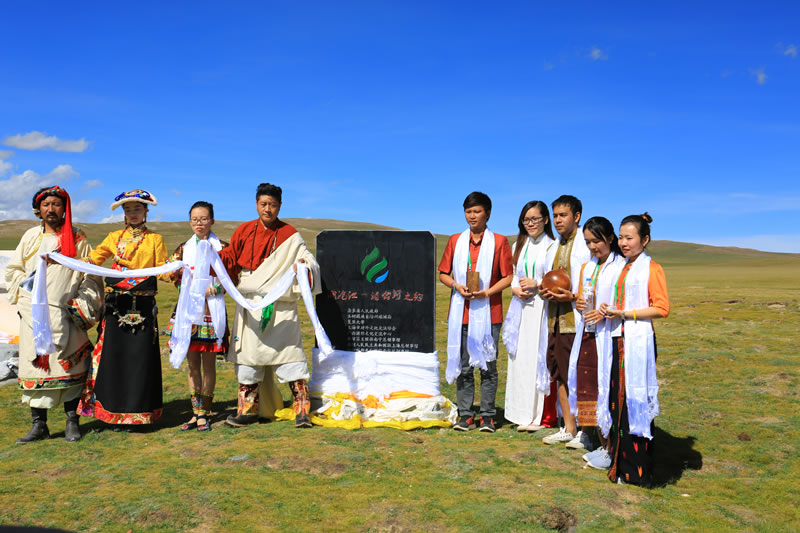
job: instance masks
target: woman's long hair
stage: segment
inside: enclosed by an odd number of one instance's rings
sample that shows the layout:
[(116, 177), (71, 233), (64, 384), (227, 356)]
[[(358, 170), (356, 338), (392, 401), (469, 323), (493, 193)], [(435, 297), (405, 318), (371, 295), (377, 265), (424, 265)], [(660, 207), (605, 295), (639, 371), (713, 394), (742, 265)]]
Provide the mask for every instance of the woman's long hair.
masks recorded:
[(519, 231), (516, 242), (513, 260), (513, 265), (516, 267), (523, 245), (528, 237), (528, 233), (523, 223), (527, 211), (534, 207), (538, 208), (540, 215), (546, 219), (544, 231), (551, 239), (554, 239), (549, 209), (544, 202), (536, 200), (527, 202), (523, 207), (519, 216), (518, 223), (518, 227)]

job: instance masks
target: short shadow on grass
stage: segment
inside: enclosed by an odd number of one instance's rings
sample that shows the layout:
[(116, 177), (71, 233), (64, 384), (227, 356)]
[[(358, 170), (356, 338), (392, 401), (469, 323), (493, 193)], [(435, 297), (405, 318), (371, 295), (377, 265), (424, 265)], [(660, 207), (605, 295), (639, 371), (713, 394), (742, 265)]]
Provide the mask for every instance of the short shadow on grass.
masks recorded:
[(660, 487), (676, 483), (686, 470), (701, 470), (703, 463), (703, 459), (701, 453), (693, 448), (696, 438), (690, 435), (686, 437), (677, 437), (656, 426), (654, 437), (655, 448), (654, 453), (654, 463), (653, 486)]
[[(191, 419), (192, 415), (190, 400), (182, 398), (168, 402), (163, 405), (162, 417), (152, 424), (138, 425), (129, 425), (125, 427), (136, 433), (149, 433), (178, 428)], [(211, 424), (225, 420), (229, 414), (235, 414), (238, 400), (234, 399), (228, 401), (220, 402), (214, 402), (213, 407), (214, 413), (211, 418)], [(98, 420), (81, 417), (81, 433), (107, 431), (113, 430), (115, 426)]]

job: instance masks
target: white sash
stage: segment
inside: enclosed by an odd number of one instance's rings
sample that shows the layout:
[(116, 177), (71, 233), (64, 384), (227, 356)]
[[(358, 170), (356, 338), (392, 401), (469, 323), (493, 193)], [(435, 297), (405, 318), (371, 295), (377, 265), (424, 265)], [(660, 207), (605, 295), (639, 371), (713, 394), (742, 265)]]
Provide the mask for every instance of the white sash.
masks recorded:
[[(596, 324), (595, 341), (597, 349), (598, 363), (597, 377), (598, 385), (597, 414), (599, 427), (603, 412), (607, 415), (610, 423), (610, 415), (608, 415), (608, 399), (611, 363), (610, 358), (612, 321), (605, 319)], [(597, 274), (594, 308), (598, 309), (602, 303), (612, 304), (613, 296), (613, 287), (625, 263), (624, 257), (618, 255), (612, 252)], [(579, 314), (579, 319), (576, 323), (576, 333), (569, 360), (568, 382), (570, 411), (573, 415), (577, 415), (577, 367), (584, 328), (583, 314)], [(587, 271), (593, 272), (597, 264), (597, 258), (592, 258), (583, 269), (585, 278)], [(607, 436), (607, 429), (603, 435)]]
[[(46, 288), (46, 256), (62, 265), (77, 271), (104, 277), (142, 277), (159, 276), (184, 267), (177, 309), (186, 309), (186, 312), (176, 312), (176, 322), (170, 342), (172, 349), (170, 360), (175, 368), (179, 367), (188, 350), (191, 334), (191, 317), (204, 314), (205, 298), (199, 305), (192, 295), (193, 276), (191, 269), (181, 260), (157, 267), (120, 271), (101, 267), (55, 253), (41, 254), (37, 261), (37, 269), (34, 278), (32, 310), (33, 314), (33, 331), (36, 353), (42, 355), (54, 351), (50, 326)], [(264, 298), (256, 303), (250, 303), (241, 294), (231, 280), (223, 263), (216, 250), (203, 240), (197, 248), (196, 269), (212, 267), (217, 274), (220, 282), (237, 304), (251, 310), (259, 310), (273, 303), (289, 289), (296, 278), (309, 316), (312, 322), (320, 351), (325, 355), (331, 354), (333, 350), (328, 337), (317, 316), (308, 279), (308, 267), (302, 262), (297, 262), (297, 274), (290, 267)], [(198, 284), (195, 288), (195, 296), (200, 293), (197, 289), (203, 287), (198, 277)]]
[(45, 257), (49, 256), (49, 258), (73, 270), (103, 277), (122, 278), (158, 276), (181, 268), (183, 262), (170, 263), (157, 267), (121, 271), (101, 267), (56, 253), (39, 254), (33, 282), (32, 297), (32, 325), (35, 350), (38, 355), (43, 355), (54, 352), (56, 348), (53, 344), (48, 307), (49, 306), (46, 289), (47, 284), (46, 277), (47, 264)]
[[(185, 243), (183, 251), (183, 261), (191, 267), (195, 267), (193, 273), (195, 282), (200, 281), (200, 269), (202, 269), (202, 278), (209, 278), (208, 286), (213, 285), (219, 281), (218, 277), (209, 276), (210, 268), (207, 260), (202, 260), (202, 254), (200, 262), (196, 261), (198, 245), (201, 241), (194, 236)], [(220, 347), (223, 340), (223, 335), (226, 328), (226, 312), (224, 294), (217, 294), (204, 299), (208, 302), (209, 311), (215, 331), (217, 335), (217, 346)], [(206, 241), (218, 252), (222, 249), (222, 243), (214, 233), (211, 231)], [(194, 324), (202, 324), (202, 315), (199, 321), (193, 319), (197, 317), (192, 317)], [(205, 291), (204, 289), (201, 296), (205, 297)], [(203, 290), (200, 286), (197, 291)], [(201, 285), (205, 285), (204, 281)]]
[[(548, 322), (549, 316), (549, 304), (545, 302), (540, 329), (538, 361), (537, 380), (536, 386), (540, 392), (549, 395), (550, 389), (550, 373), (547, 367), (546, 357), (549, 338)], [(580, 267), (592, 257), (582, 237), (576, 234), (570, 256), (570, 269), (571, 293), (577, 293), (580, 282)], [(543, 258), (537, 261), (535, 277), (537, 284), (541, 283), (543, 276), (553, 268), (560, 242), (556, 240), (543, 253)], [(581, 316), (572, 302), (573, 314), (576, 326)]]
[[(496, 349), (491, 333), (491, 318), (489, 297), (470, 301), (467, 346), (470, 366), (476, 366), (483, 370), (487, 370), (487, 363), (496, 359)], [(446, 379), (451, 384), (461, 372), (460, 359), (464, 298), (458, 291), (452, 290), (448, 323), (448, 335)], [(487, 228), (484, 233), (475, 269), (479, 274), (481, 291), (489, 290), (493, 265), (495, 241), (494, 234)], [(459, 237), (456, 243), (453, 260), (452, 272), (456, 284), (465, 285), (469, 254), (470, 230), (465, 230)]]
[[(510, 358), (514, 359), (516, 355), (523, 309), (525, 305), (532, 304), (537, 296), (534, 296), (527, 300), (523, 300), (513, 295), (503, 326), (502, 339), (507, 350)], [(538, 254), (535, 245), (535, 241), (529, 237), (526, 241), (524, 248), (520, 253), (516, 268), (516, 273), (511, 287), (520, 287), (519, 283), (519, 279), (525, 278), (535, 274), (534, 269), (529, 267), (532, 265), (535, 267)], [(542, 239), (541, 246), (545, 247), (554, 241), (545, 234), (542, 234)], [(526, 255), (528, 255), (527, 264), (530, 274), (526, 273)]]
[[(640, 319), (636, 321), (629, 317), (624, 324), (624, 333), (626, 401), (628, 410), (628, 421), (631, 434), (641, 436), (649, 439), (653, 438), (650, 426), (653, 419), (659, 415), (658, 386), (656, 371), (654, 334), (651, 319)], [(625, 280), (625, 310), (650, 308), (648, 287), (651, 258), (643, 251), (634, 262)]]

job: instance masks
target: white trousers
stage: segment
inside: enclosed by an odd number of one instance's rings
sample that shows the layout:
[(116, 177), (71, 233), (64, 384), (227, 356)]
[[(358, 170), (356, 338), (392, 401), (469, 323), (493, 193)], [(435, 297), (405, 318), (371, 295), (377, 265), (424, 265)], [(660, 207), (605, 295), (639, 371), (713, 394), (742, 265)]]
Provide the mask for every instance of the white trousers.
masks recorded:
[[(285, 383), (300, 380), (308, 380), (310, 377), (307, 361), (301, 361), (274, 365), (275, 373), (280, 383)], [(260, 383), (265, 378), (265, 366), (252, 366), (236, 364), (235, 369), (237, 380), (240, 384), (249, 385)]]

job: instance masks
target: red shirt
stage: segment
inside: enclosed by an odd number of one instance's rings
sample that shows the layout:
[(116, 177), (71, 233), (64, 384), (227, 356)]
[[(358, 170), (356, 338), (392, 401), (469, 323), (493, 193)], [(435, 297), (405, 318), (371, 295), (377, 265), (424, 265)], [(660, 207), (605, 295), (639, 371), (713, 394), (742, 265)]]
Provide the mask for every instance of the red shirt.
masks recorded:
[(278, 220), (268, 229), (259, 219), (241, 224), (232, 235), (230, 245), (222, 249), (219, 254), (230, 276), (234, 281), (238, 283), (238, 276), (242, 269), (256, 270), (271, 253), (298, 230), (282, 221)]
[[(489, 287), (493, 286), (501, 279), (513, 274), (511, 249), (506, 237), (495, 233), (495, 243), (492, 270)], [(450, 275), (453, 269), (453, 258), (457, 241), (461, 234), (455, 234), (450, 237), (447, 244), (438, 268), (439, 272)], [(490, 296), (491, 324), (499, 324), (503, 323), (502, 291)], [(483, 237), (477, 244), (470, 237), (469, 244), (470, 257), (473, 268), (477, 263)], [(469, 314), (469, 301), (465, 301), (464, 312), (462, 324), (468, 324)]]

